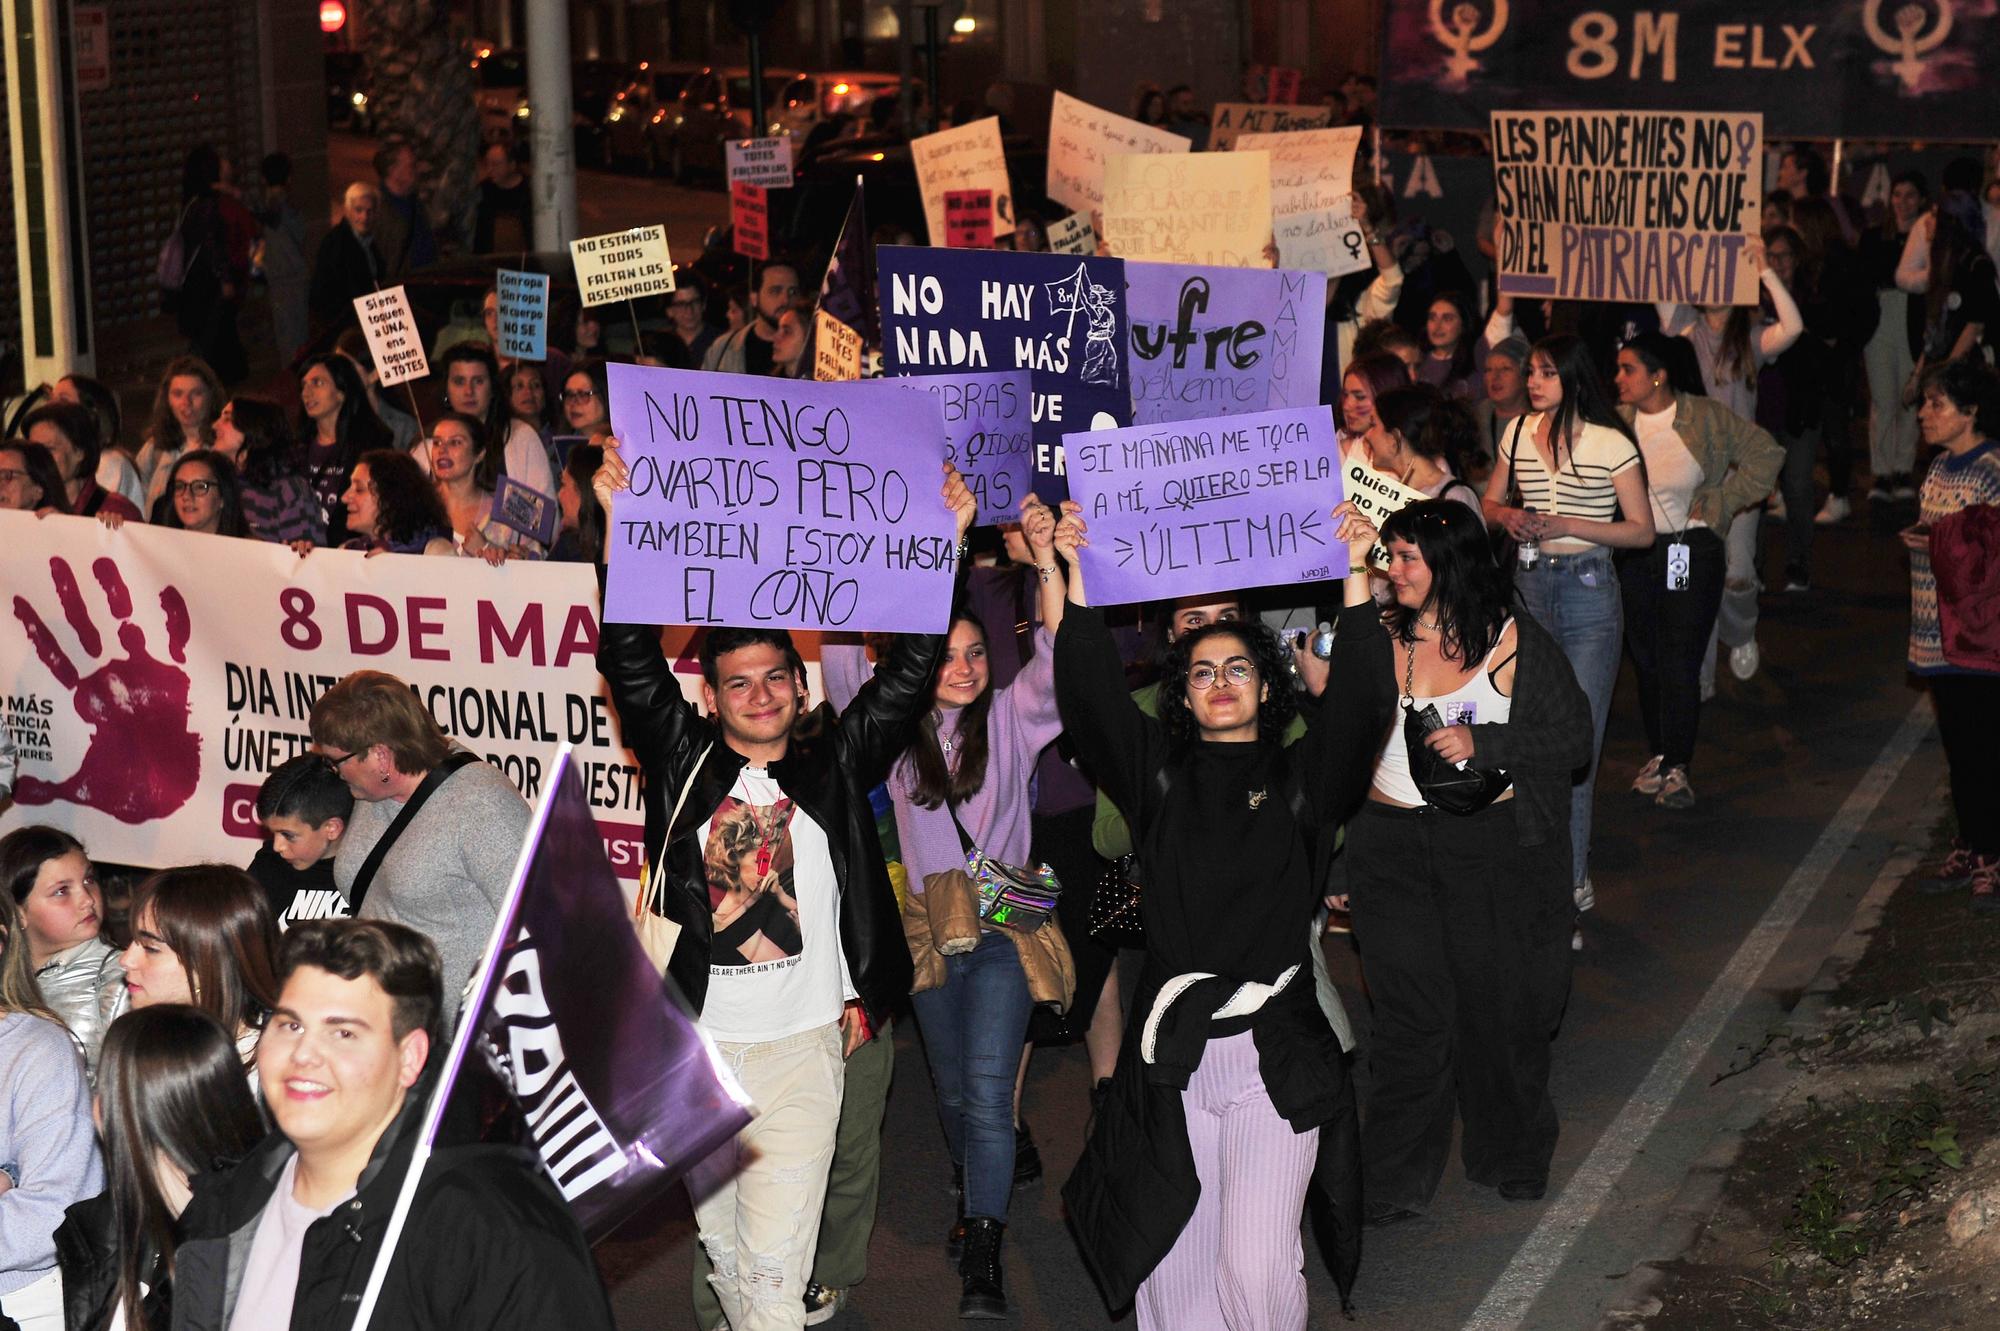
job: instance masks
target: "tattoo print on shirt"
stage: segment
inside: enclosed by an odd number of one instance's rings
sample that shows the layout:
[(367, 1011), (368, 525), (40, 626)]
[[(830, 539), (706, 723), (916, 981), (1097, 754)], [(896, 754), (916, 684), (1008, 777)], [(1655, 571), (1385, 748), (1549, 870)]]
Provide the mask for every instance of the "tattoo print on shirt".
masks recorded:
[(788, 798), (766, 806), (753, 805), (731, 796), (724, 799), (714, 814), (706, 844), (704, 865), (715, 932), (710, 965), (715, 968), (752, 966), (795, 959), (803, 948), (794, 883), (794, 854), (790, 825), (795, 806)]

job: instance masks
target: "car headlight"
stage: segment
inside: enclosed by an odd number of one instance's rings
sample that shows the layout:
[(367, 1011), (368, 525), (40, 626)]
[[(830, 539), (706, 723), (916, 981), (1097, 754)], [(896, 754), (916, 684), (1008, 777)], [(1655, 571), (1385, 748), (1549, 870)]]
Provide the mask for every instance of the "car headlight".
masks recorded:
[(523, 119), (529, 118), (531, 114), (531, 109), (528, 105), (524, 104), (516, 108), (514, 114), (516, 118)]
[(623, 106), (616, 106), (611, 109), (607, 117), (608, 121), (614, 123), (620, 122), (624, 118), (625, 112)]
[(368, 101), (366, 94), (360, 91), (355, 91), (350, 98), (352, 105), (358, 108), (366, 106)]

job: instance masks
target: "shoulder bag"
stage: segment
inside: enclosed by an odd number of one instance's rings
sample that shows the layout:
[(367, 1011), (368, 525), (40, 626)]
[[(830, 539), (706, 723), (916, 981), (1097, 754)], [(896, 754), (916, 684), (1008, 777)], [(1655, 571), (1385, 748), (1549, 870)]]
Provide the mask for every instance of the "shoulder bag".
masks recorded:
[(1446, 727), (1434, 703), (1417, 710), (1413, 705), (1414, 644), (1406, 644), (1407, 661), (1402, 701), (1404, 738), (1411, 777), (1427, 804), (1442, 811), (1463, 816), (1477, 812), (1493, 802), (1512, 782), (1505, 772), (1457, 766), (1438, 756), (1424, 741), (1429, 734)]
[(1010, 865), (986, 855), (975, 845), (957, 815), (955, 808), (949, 800), (945, 802), (966, 857), (964, 871), (978, 898), (981, 923), (1032, 934), (1049, 919), (1062, 888), (1052, 868), (1045, 863), (1028, 868)]
[[(1143, 876), (1136, 851), (1128, 853), (1108, 862), (1094, 885), (1088, 912), (1088, 930), (1092, 937), (1109, 947), (1140, 947), (1145, 944), (1141, 900)], [(1169, 770), (1163, 765), (1154, 776), (1162, 802), (1170, 790)]]
[(684, 781), (666, 824), (665, 840), (654, 863), (645, 866), (635, 897), (633, 923), (639, 941), (653, 967), (664, 977), (683, 926), (662, 914), (666, 873), (667, 848), (671, 843), (674, 824), (713, 745), (704, 748)]
[(466, 766), (479, 761), (476, 754), (461, 750), (448, 756), (445, 761), (428, 773), (369, 852), (348, 891), (349, 905), (354, 914), (358, 915), (366, 895), (388, 852), (433, 793), (454, 773)]

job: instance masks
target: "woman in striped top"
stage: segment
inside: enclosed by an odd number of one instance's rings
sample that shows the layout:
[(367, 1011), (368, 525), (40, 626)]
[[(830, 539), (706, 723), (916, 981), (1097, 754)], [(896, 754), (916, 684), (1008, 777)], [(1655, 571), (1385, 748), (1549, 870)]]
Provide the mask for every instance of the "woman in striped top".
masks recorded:
[(1623, 620), (1621, 597), (1611, 550), (1651, 548), (1656, 537), (1641, 457), (1632, 427), (1619, 416), (1583, 341), (1559, 334), (1536, 343), (1530, 358), (1526, 387), (1531, 410), (1506, 434), (1485, 491), (1483, 506), (1489, 525), (1503, 526), (1519, 544), (1516, 584), (1525, 609), (1559, 641), (1590, 703), (1593, 725), (1591, 756), (1584, 780), (1572, 788), (1571, 828), (1574, 894), (1579, 912), (1594, 902), (1587, 864), (1596, 768), (1620, 657)]
[(303, 541), (316, 546), (326, 544), (327, 528), (319, 498), (299, 466), (300, 449), (283, 411), (275, 403), (239, 395), (226, 404), (215, 425), (215, 451), (230, 459), (240, 474), (241, 508), (251, 535), (258, 539), (285, 544)]

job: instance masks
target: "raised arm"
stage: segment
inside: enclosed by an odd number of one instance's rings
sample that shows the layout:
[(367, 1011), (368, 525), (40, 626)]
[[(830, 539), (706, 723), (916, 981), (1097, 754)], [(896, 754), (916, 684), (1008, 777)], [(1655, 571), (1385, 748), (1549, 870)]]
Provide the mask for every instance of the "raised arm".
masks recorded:
[(1907, 238), (1895, 272), (1895, 281), (1898, 288), (1911, 294), (1924, 294), (1928, 291), (1930, 278), (1929, 255), (1932, 237), (1936, 223), (1934, 214), (1927, 213), (1913, 225)]
[(1351, 572), (1343, 587), (1343, 606), (1335, 620), (1332, 654), (1328, 662), (1329, 693), (1311, 715), (1309, 728), (1296, 747), (1302, 760), (1295, 768), (1304, 795), (1321, 827), (1335, 827), (1346, 821), (1365, 796), (1380, 746), (1393, 714), (1396, 689), (1389, 641), (1370, 591), (1366, 558), (1378, 538), (1375, 528), (1348, 502), (1333, 510), (1338, 538), (1348, 545)]
[(1805, 331), (1804, 321), (1796, 302), (1784, 284), (1772, 270), (1765, 266), (1760, 273), (1760, 282), (1771, 299), (1776, 317), (1774, 322), (1765, 326), (1758, 334), (1760, 351), (1764, 360), (1776, 357), (1793, 345)]

